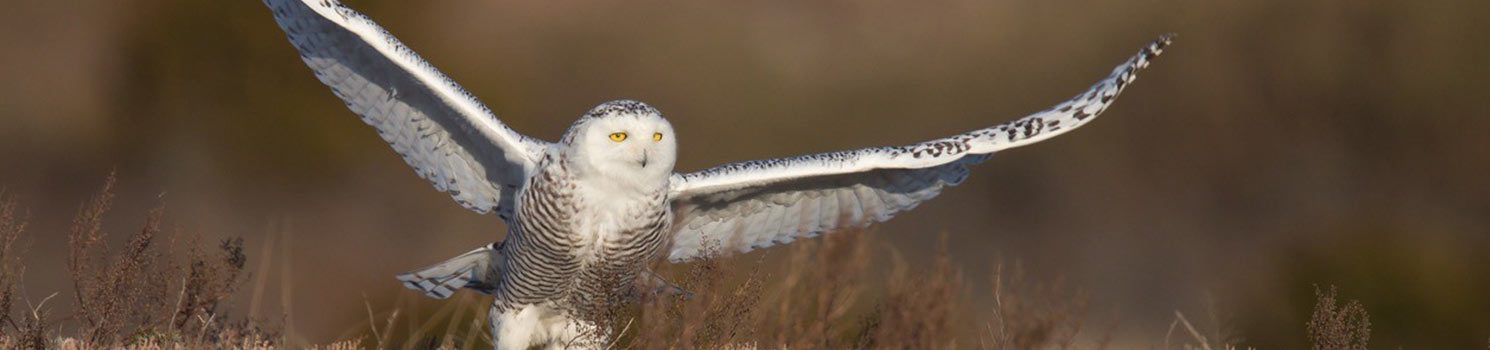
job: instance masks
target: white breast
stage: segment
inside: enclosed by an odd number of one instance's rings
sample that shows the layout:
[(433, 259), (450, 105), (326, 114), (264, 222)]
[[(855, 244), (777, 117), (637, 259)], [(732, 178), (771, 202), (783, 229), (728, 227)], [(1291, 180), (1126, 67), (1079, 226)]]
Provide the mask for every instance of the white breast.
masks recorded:
[(607, 250), (602, 248), (632, 238), (627, 236), (650, 225), (647, 219), (664, 205), (648, 194), (582, 184), (578, 186), (583, 215), (577, 218), (575, 230), (579, 242), (575, 254), (587, 263), (599, 259), (603, 259)]

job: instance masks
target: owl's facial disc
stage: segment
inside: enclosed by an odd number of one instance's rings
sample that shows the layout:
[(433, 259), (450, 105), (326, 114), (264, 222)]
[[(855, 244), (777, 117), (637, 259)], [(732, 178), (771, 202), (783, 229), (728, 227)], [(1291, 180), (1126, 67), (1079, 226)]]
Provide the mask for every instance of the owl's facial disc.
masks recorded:
[(612, 101), (597, 107), (579, 121), (578, 130), (571, 130), (570, 147), (578, 153), (570, 155), (582, 159), (587, 171), (593, 171), (603, 177), (619, 180), (653, 183), (667, 179), (671, 174), (676, 158), (676, 142), (671, 125), (654, 109), (640, 102), (628, 101)]

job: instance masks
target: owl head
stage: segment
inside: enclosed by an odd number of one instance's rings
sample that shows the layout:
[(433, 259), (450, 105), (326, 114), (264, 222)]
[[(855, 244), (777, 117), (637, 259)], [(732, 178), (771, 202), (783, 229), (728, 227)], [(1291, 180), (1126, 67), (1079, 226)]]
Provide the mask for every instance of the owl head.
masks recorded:
[(641, 102), (630, 100), (617, 100), (600, 104), (589, 111), (568, 129), (561, 141), (568, 165), (578, 172), (598, 174), (603, 178), (622, 179), (633, 179), (637, 185), (650, 185), (666, 179), (671, 175), (676, 159), (676, 138), (669, 122), (653, 107)]

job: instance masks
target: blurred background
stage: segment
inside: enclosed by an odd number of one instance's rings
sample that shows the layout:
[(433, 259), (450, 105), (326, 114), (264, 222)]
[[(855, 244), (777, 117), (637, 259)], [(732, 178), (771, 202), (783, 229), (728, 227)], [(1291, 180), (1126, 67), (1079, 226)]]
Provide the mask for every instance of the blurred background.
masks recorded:
[[(346, 3), (373, 18), (482, 100), (515, 130), (551, 141), (590, 106), (619, 97), (643, 100), (661, 109), (679, 131), (681, 172), (726, 162), (919, 141), (1011, 120), (1054, 104), (1086, 88), (1160, 33), (1178, 32), (1178, 40), (1100, 120), (1064, 137), (1006, 152), (977, 167), (967, 183), (871, 232), (911, 258), (930, 256), (938, 234), (948, 234), (952, 258), (980, 298), (995, 259), (1017, 259), (1030, 274), (1076, 287), (1089, 297), (1089, 333), (1128, 347), (1159, 347), (1176, 310), (1264, 348), (1302, 348), (1315, 285), (1339, 285), (1342, 297), (1361, 300), (1372, 313), (1373, 345), (1390, 348), (1483, 348), (1490, 333), (1490, 22), (1490, 1), (1074, 1), (998, 0), (868, 1), (350, 1)], [(390, 277), (500, 238), (506, 228), (495, 217), (473, 215), (420, 179), (305, 68), (266, 10), (258, 1), (81, 0), (9, 3), (0, 14), (0, 184), (30, 209), (32, 240), (25, 290), (33, 299), (71, 287), (63, 272), (70, 216), (117, 169), (119, 196), (109, 229), (122, 233), (138, 228), (148, 208), (163, 204), (174, 227), (212, 237), (244, 236), (255, 277), (276, 281), (245, 295), (238, 308), (257, 315), (283, 315), (297, 337), (322, 343), (367, 326), (364, 304), (387, 305), (411, 296)]]

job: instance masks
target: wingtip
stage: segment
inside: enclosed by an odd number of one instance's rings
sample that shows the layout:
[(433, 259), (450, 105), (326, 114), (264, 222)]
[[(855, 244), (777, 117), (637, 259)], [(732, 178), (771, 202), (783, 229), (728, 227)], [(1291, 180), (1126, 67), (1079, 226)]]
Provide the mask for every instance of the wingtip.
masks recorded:
[(1162, 35), (1145, 48), (1146, 53), (1150, 56), (1157, 56), (1163, 53), (1164, 49), (1173, 43), (1173, 41), (1179, 34), (1171, 32)]
[[(1140, 69), (1146, 68), (1153, 59), (1163, 53), (1165, 48), (1172, 44), (1177, 34), (1173, 33), (1166, 33), (1142, 48), (1133, 58), (1134, 59), (1126, 63), (1133, 68)], [(1124, 83), (1131, 79), (1132, 71), (1128, 71), (1129, 77), (1124, 79)], [(1118, 67), (1118, 71), (1126, 70), (1122, 67)]]

